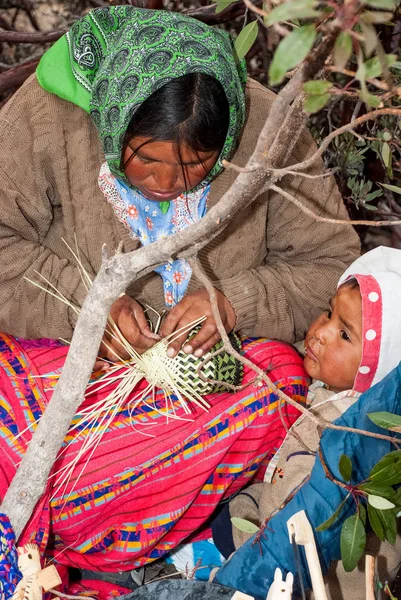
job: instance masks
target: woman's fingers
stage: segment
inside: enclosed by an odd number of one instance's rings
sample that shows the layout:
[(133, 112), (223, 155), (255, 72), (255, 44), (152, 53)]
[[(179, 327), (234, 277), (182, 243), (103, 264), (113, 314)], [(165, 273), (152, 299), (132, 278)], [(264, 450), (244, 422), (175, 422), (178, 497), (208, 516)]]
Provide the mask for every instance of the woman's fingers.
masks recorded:
[(113, 337), (111, 337), (109, 333), (104, 335), (99, 351), (99, 355), (112, 362), (120, 362), (129, 358), (129, 354), (127, 350)]
[(108, 324), (99, 352), (114, 362), (129, 359), (132, 353), (130, 346), (138, 353), (142, 353), (154, 345), (156, 340), (161, 338), (152, 332), (148, 324), (143, 310), (139, 303), (134, 300), (127, 295), (123, 295), (111, 306), (110, 315), (115, 327)]
[[(188, 309), (188, 305), (187, 298), (185, 298), (173, 308), (169, 312), (162, 325), (161, 332), (163, 338), (168, 336), (179, 329), (178, 325)], [(187, 324), (191, 322), (189, 320)]]
[(103, 371), (107, 371), (110, 367), (111, 366), (109, 362), (105, 358), (101, 358), (100, 353), (95, 363), (93, 368), (93, 372)]
[(155, 341), (153, 338), (148, 335), (144, 334), (138, 321), (142, 312), (143, 317), (142, 324), (143, 328), (143, 321), (146, 321), (141, 308), (139, 307), (135, 312), (126, 306), (120, 313), (116, 324), (125, 340), (138, 351), (144, 351), (154, 345)]
[[(183, 348), (184, 352), (195, 354), (197, 356), (201, 356), (207, 352), (221, 339), (212, 310), (209, 294), (206, 290), (198, 290), (198, 291), (188, 295), (177, 305), (171, 310), (164, 323), (162, 329), (162, 335), (165, 337), (180, 329), (189, 325), (204, 315), (207, 319), (203, 322), (199, 331), (191, 340), (187, 341), (188, 331), (169, 342), (168, 356), (172, 357), (176, 355), (184, 343)], [(220, 291), (216, 290), (216, 294), (220, 313), (226, 331), (230, 331), (234, 327), (235, 321), (235, 313), (230, 303)]]
[(143, 310), (139, 305), (139, 310), (134, 310), (134, 316), (139, 327), (141, 334), (147, 338), (157, 341), (161, 339), (161, 336), (151, 331), (150, 327)]
[(202, 326), (198, 333), (190, 340), (184, 344), (183, 348), (184, 352), (193, 354), (197, 357), (201, 357), (212, 349), (215, 344), (221, 340), (221, 336), (214, 321), (209, 324), (206, 322)]
[[(171, 357), (175, 356), (182, 347), (183, 351), (188, 354), (193, 354), (197, 356), (201, 356), (211, 348), (216, 343), (221, 339), (214, 318), (209, 318), (203, 322), (199, 331), (194, 337), (188, 340), (188, 331), (174, 339), (169, 344), (167, 355)], [(189, 325), (196, 318), (191, 318), (190, 311), (188, 311), (177, 324), (177, 331), (182, 327)]]
[[(187, 313), (192, 309), (185, 298), (170, 311), (163, 323), (161, 333), (163, 338), (164, 338), (175, 332), (178, 332), (181, 328), (185, 327), (191, 323), (191, 318)], [(178, 352), (188, 336), (187, 330), (184, 334), (170, 337), (169, 347), (167, 353), (170, 358), (174, 357)]]

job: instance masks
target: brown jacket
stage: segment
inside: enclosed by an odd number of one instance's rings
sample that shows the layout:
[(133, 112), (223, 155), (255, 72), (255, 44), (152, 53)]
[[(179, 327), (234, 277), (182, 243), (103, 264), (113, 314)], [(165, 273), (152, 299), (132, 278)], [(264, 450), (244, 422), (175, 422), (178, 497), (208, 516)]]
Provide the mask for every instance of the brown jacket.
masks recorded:
[[(0, 252), (1, 266), (0, 289), (0, 330), (22, 337), (71, 337), (76, 318), (70, 308), (26, 281), (25, 277), (38, 282), (38, 271), (68, 297), (81, 305), (85, 296), (85, 289), (74, 261), (62, 238), (75, 248), (74, 235), (89, 273), (95, 274), (100, 267), (102, 243), (112, 252), (122, 239), (126, 252), (136, 249), (138, 243), (131, 239), (98, 188), (98, 173), (104, 158), (97, 132), (88, 115), (80, 108), (44, 91), (33, 74), (0, 112)], [(291, 341), (302, 338), (310, 322), (326, 305), (340, 275), (360, 251), (357, 237), (351, 226), (336, 226), (317, 223), (274, 192), (260, 195), (250, 207), (237, 215), (223, 233), (200, 252), (200, 258), (214, 285), (224, 292), (236, 311), (238, 328), (247, 333)], [(286, 177), (283, 181), (284, 187), (313, 210), (339, 218), (346, 218), (346, 212), (333, 180)], [(234, 163), (244, 166), (252, 151), (274, 95), (251, 80), (247, 87), (248, 117), (238, 149), (233, 159)], [(164, 307), (161, 280), (157, 274), (151, 274), (132, 285), (128, 292), (139, 301), (160, 310)], [(214, 205), (237, 177), (234, 171), (226, 170), (212, 183), (209, 204)], [(312, 153), (315, 147), (309, 133), (304, 133), (291, 160), (297, 162)], [(191, 279), (189, 292), (200, 287), (198, 281)], [(317, 173), (321, 167), (318, 161), (310, 173)]]

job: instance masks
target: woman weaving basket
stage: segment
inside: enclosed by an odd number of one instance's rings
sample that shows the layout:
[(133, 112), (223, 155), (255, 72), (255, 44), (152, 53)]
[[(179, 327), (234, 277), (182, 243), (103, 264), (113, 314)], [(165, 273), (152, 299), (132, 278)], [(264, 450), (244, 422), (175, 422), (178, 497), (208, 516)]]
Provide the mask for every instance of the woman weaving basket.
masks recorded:
[[(222, 170), (223, 158), (245, 166), (274, 96), (257, 83), (246, 79), (244, 64), (235, 64), (228, 34), (177, 14), (121, 6), (91, 11), (44, 55), (36, 72), (9, 101), (0, 114), (0, 167), (3, 184), (0, 194), (0, 253), (3, 268), (0, 283), (0, 329), (10, 334), (2, 336), (1, 371), (3, 398), (0, 444), (7, 456), (0, 471), (0, 496), (4, 493), (32, 433), (26, 430), (16, 442), (15, 436), (41, 416), (66, 353), (66, 346), (19, 341), (14, 338), (71, 338), (77, 316), (73, 309), (32, 284), (38, 273), (75, 305), (81, 305), (87, 292), (81, 274), (62, 238), (74, 249), (77, 245), (84, 268), (93, 277), (99, 268), (103, 243), (113, 250), (122, 239), (126, 252), (180, 230), (199, 220), (229, 188), (237, 173)], [(180, 412), (180, 403), (174, 395), (157, 391), (132, 414), (125, 404), (116, 411), (97, 447), (87, 457), (79, 454), (88, 429), (84, 425), (66, 440), (45, 494), (24, 536), (35, 540), (53, 554), (59, 563), (106, 571), (127, 570), (163, 555), (203, 526), (221, 499), (248, 483), (269, 453), (275, 451), (286, 433), (277, 411), (277, 399), (267, 388), (250, 386), (243, 391), (208, 395), (209, 413), (196, 406), (186, 420), (169, 419), (159, 426), (161, 406)], [(226, 331), (293, 341), (302, 337), (310, 321), (325, 307), (340, 274), (358, 253), (357, 238), (350, 228), (336, 228), (315, 222), (275, 194), (262, 193), (248, 210), (237, 215), (223, 233), (200, 252), (199, 258), (215, 288)], [(193, 276), (186, 260), (172, 260), (130, 287), (114, 304), (110, 314), (124, 337), (139, 354), (153, 347), (159, 337), (149, 329), (143, 308), (170, 309), (160, 333), (166, 337), (204, 315), (206, 319), (180, 353), (200, 358), (220, 340), (207, 293)], [(289, 346), (256, 338), (244, 340), (242, 350), (290, 395), (303, 402), (307, 384), (301, 360)], [(331, 178), (321, 179), (316, 193), (310, 179), (287, 177), (284, 185), (305, 203), (321, 211), (329, 202), (331, 215), (346, 218), (342, 201)], [(125, 358), (123, 347), (107, 334), (101, 352), (106, 359)], [(313, 151), (313, 143), (306, 133), (295, 150), (293, 161)], [(170, 358), (176, 355), (187, 336), (177, 335), (168, 350)], [(295, 419), (297, 411), (287, 406), (282, 412), (288, 427)], [(90, 407), (104, 394), (98, 390), (84, 402)], [(66, 480), (59, 477), (66, 464), (75, 466)], [(253, 376), (245, 371), (245, 382)]]

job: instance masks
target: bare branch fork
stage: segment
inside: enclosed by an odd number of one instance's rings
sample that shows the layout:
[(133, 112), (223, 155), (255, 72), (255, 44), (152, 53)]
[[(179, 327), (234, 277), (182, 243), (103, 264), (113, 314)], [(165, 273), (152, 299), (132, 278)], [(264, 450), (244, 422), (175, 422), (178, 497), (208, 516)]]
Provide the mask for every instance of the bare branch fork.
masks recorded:
[[(373, 112), (370, 112), (335, 130), (328, 135), (314, 154), (306, 160), (293, 165), (289, 169), (293, 172), (297, 172), (306, 169), (312, 165), (317, 159), (321, 158), (323, 154), (333, 140), (335, 138), (347, 132), (349, 132), (366, 122), (370, 120), (374, 120), (380, 116), (389, 115), (400, 117), (401, 115), (401, 109), (397, 108), (384, 108), (382, 109), (378, 109)], [(274, 170), (275, 176), (285, 175), (289, 172), (287, 168), (283, 168)]]
[(295, 205), (303, 212), (317, 221), (326, 223), (346, 225), (350, 226), (355, 225), (361, 225), (381, 227), (384, 226), (401, 225), (401, 220), (372, 221), (366, 220), (352, 220), (336, 219), (322, 216), (315, 213), (302, 203), (294, 196), (276, 185), (272, 185), (268, 188), (278, 193)]

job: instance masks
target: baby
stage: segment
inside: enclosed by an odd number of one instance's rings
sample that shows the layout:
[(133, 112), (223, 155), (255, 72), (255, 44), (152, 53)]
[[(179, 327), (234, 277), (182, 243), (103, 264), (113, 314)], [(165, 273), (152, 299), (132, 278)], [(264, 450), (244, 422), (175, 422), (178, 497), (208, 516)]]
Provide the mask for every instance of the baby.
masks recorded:
[(306, 336), (304, 365), (310, 376), (325, 383), (330, 390), (337, 392), (351, 389), (357, 392), (363, 392), (379, 381), (401, 361), (401, 341), (400, 336), (401, 318), (399, 309), (401, 301), (401, 250), (379, 247), (356, 260), (347, 270), (340, 279), (336, 294), (330, 303), (330, 308), (311, 324)]
[[(304, 363), (305, 369), (314, 381), (310, 387), (308, 398), (311, 412), (327, 421), (333, 421), (342, 415), (358, 398), (361, 394), (380, 381), (400, 363), (401, 355), (401, 250), (380, 247), (357, 259), (347, 270), (340, 279), (336, 293), (330, 302), (329, 308), (314, 321), (307, 332), (304, 347), (305, 352)], [(233, 527), (230, 520), (233, 516), (242, 518), (259, 525), (268, 517), (274, 515), (307, 480), (314, 464), (320, 437), (313, 422), (303, 414), (292, 427), (285, 441), (267, 467), (264, 482), (252, 485), (233, 498), (212, 525), (214, 542), (222, 554), (227, 557), (247, 540), (251, 535)]]

